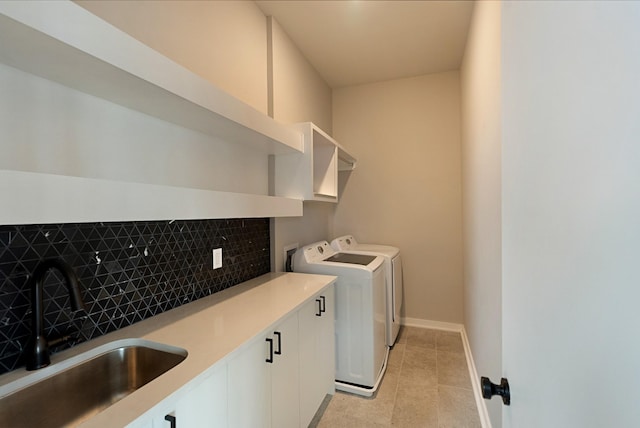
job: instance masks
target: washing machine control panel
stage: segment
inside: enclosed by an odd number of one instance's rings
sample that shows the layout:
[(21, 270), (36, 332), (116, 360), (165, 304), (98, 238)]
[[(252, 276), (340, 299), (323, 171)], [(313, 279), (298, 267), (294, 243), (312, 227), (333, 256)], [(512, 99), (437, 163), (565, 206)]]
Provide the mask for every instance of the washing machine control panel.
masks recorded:
[(356, 249), (358, 244), (355, 238), (351, 235), (347, 235), (336, 238), (332, 241), (331, 245), (335, 250), (342, 251), (352, 250)]
[(321, 261), (335, 254), (335, 251), (331, 247), (327, 241), (320, 241), (303, 247), (304, 256), (307, 262), (316, 262)]

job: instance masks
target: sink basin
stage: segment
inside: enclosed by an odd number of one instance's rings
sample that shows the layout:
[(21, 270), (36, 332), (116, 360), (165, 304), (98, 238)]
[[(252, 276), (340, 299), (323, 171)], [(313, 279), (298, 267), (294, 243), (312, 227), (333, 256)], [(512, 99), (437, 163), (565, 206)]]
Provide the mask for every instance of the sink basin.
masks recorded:
[(106, 345), (73, 358), (71, 364), (62, 362), (34, 372), (36, 376), (46, 370), (51, 373), (45, 377), (9, 393), (0, 399), (0, 427), (50, 427), (75, 426), (140, 388), (182, 362), (188, 354), (185, 350), (152, 342), (135, 340), (123, 340)]

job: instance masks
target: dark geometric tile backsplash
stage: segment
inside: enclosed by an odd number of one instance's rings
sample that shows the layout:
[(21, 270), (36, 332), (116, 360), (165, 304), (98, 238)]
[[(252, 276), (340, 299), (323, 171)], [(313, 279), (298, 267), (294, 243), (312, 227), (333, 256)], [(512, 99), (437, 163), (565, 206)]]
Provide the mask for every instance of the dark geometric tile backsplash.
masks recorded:
[[(70, 335), (74, 340), (51, 351), (56, 352), (81, 342), (86, 341), (227, 288), (270, 271), (269, 219), (223, 219), (213, 220), (91, 223), (0, 226), (0, 373), (5, 373), (23, 365), (22, 354), (31, 330), (31, 314), (30, 293), (26, 286), (27, 279), (40, 261), (49, 258), (61, 258), (73, 267), (80, 281), (86, 312), (71, 313), (66, 290), (57, 271), (51, 270), (46, 279), (44, 289), (45, 333), (49, 339)], [(212, 270), (212, 252), (214, 248), (223, 248), (223, 268)]]

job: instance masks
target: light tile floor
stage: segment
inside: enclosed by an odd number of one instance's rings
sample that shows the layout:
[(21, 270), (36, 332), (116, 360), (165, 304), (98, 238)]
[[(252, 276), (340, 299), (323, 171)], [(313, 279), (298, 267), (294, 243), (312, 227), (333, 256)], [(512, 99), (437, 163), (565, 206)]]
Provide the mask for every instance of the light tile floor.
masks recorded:
[(343, 427), (356, 428), (396, 427), (419, 428), (472, 428), (481, 427), (468, 372), (462, 341), (459, 333), (411, 327), (403, 327), (396, 343), (390, 353), (387, 370), (379, 389), (373, 397), (367, 398), (337, 391), (323, 411), (319, 413), (310, 426), (320, 428), (339, 428)]

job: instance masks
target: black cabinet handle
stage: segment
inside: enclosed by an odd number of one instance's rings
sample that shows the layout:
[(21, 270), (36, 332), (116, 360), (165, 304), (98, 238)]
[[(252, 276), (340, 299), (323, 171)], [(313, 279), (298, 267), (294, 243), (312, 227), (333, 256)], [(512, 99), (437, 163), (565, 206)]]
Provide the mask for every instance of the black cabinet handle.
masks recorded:
[(266, 360), (267, 363), (273, 363), (273, 356), (274, 352), (273, 345), (273, 339), (271, 338), (267, 338), (265, 339), (268, 343), (269, 341), (269, 355), (270, 355)]
[(174, 415), (170, 414), (168, 414), (164, 416), (165, 421), (171, 422), (170, 423), (170, 428), (177, 428), (177, 419)]
[(323, 295), (320, 296), (321, 302), (321, 310), (320, 308), (321, 313), (327, 312), (326, 311), (326, 307), (325, 296)]
[(277, 350), (273, 353), (276, 355), (281, 355), (282, 351), (281, 346), (281, 332), (277, 332), (277, 331), (273, 333), (277, 336)]
[(316, 301), (318, 304), (318, 311), (315, 315), (319, 317), (323, 316), (322, 315), (322, 303), (320, 299), (316, 299)]
[(506, 378), (501, 378), (501, 383), (498, 385), (492, 383), (489, 378), (485, 377), (481, 377), (481, 387), (483, 398), (487, 399), (491, 399), (493, 395), (497, 395), (502, 396), (502, 400), (504, 405), (510, 405), (510, 389), (508, 381)]

